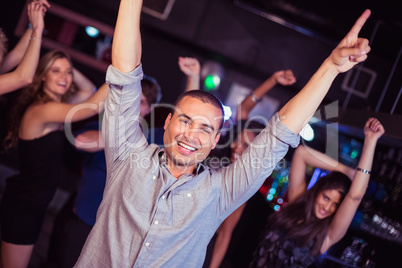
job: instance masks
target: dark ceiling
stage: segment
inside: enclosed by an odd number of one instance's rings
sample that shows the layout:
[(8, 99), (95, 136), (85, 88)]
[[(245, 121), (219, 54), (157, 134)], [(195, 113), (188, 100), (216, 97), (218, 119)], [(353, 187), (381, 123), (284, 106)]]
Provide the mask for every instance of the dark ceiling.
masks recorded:
[[(166, 91), (162, 100), (172, 102), (179, 91), (177, 84), (184, 85), (184, 78), (177, 67), (177, 57), (185, 55), (198, 57), (200, 61), (211, 60), (219, 61), (226, 69), (225, 79), (218, 96), (224, 99), (234, 81), (252, 88), (256, 86), (276, 70), (288, 68), (293, 70), (298, 80), (295, 86), (288, 88), (277, 88), (268, 94), (284, 103), (304, 85), (361, 13), (367, 8), (372, 9), (372, 14), (360, 34), (370, 39), (372, 47), (369, 58), (363, 65), (365, 71), (356, 73), (346, 81), (346, 75), (339, 75), (323, 103), (338, 101), (343, 108), (367, 111), (366, 115), (381, 113), (388, 115), (402, 115), (402, 107), (400, 99), (402, 80), (402, 66), (400, 58), (402, 43), (402, 14), (398, 1), (348, 0), (327, 1), (303, 0), (175, 0), (170, 13), (167, 19), (161, 19), (145, 12), (142, 17), (143, 53), (143, 63), (145, 71), (157, 77)], [(120, 0), (53, 0), (57, 4), (114, 28)], [(0, 20), (2, 25), (16, 21), (21, 11), (24, 0), (2, 3), (1, 16)], [(345, 90), (345, 83), (354, 84), (360, 90), (367, 88), (367, 79), (374, 77), (371, 90), (363, 97)], [(144, 0), (144, 5), (158, 9), (170, 0)], [(104, 73), (92, 76), (100, 82), (104, 81)], [(402, 137), (401, 131), (393, 135)], [(13, 31), (12, 25), (7, 26)]]

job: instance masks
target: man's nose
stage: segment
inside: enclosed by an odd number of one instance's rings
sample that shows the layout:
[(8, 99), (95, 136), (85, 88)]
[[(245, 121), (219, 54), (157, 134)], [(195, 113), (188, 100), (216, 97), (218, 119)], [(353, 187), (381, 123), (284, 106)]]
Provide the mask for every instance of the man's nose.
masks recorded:
[(191, 141), (193, 141), (197, 139), (199, 135), (201, 130), (193, 127), (192, 126), (188, 126), (187, 128), (186, 126), (185, 134), (186, 138), (187, 138)]

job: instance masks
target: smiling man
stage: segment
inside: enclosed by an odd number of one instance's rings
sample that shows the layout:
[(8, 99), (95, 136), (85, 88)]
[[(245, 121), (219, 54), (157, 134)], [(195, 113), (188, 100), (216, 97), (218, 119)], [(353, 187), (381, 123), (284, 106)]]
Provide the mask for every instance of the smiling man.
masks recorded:
[(358, 63), (366, 59), (369, 50), (368, 41), (356, 36), (371, 12), (366, 11), (359, 19), (348, 35), (325, 61), (306, 86), (273, 117), (265, 128), (236, 161), (225, 168), (211, 169), (201, 164), (219, 140), (223, 114), (222, 105), (213, 95), (202, 91), (186, 93), (180, 97), (174, 109), (165, 121), (164, 150), (154, 144), (148, 144), (141, 130), (139, 122), (142, 71), (141, 58), (140, 18), (142, 0), (121, 0), (112, 47), (112, 64), (107, 71), (106, 80), (110, 88), (105, 107), (104, 126), (105, 153), (107, 166), (107, 179), (103, 199), (98, 211), (96, 221), (75, 267), (202, 267), (208, 243), (223, 220), (252, 196), (271, 173), (277, 162), (283, 158), (290, 146), (296, 147), (299, 141), (299, 133), (319, 105), (337, 75), (348, 70)]
[(168, 116), (165, 123), (165, 133), (164, 137), (165, 151), (169, 160), (167, 164), (172, 175), (177, 178), (186, 173), (192, 173), (197, 165), (205, 159), (213, 148), (214, 149), (220, 137), (220, 130), (223, 124), (224, 112), (221, 102), (213, 95), (204, 91), (195, 90), (183, 93), (177, 100), (173, 111)]

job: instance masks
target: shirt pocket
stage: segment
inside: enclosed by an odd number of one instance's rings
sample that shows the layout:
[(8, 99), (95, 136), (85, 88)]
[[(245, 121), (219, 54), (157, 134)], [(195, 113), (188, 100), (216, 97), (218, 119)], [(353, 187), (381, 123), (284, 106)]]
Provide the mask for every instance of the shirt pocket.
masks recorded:
[(129, 180), (123, 187), (123, 193), (124, 199), (130, 203), (137, 211), (144, 213), (148, 213), (150, 214), (153, 208), (153, 204), (154, 202), (153, 198), (155, 189), (154, 183), (150, 182), (137, 183), (133, 180)]
[(197, 190), (190, 191), (183, 191), (177, 192), (173, 194), (173, 226), (185, 226), (193, 222), (194, 224), (201, 219), (205, 211), (207, 203), (205, 191), (203, 190)]

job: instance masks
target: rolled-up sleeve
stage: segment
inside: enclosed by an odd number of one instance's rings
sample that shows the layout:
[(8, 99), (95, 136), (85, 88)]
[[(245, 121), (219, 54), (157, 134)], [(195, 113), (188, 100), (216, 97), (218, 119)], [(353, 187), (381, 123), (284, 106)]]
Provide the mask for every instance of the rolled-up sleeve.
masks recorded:
[(113, 169), (113, 163), (117, 161), (122, 161), (127, 158), (132, 150), (143, 148), (147, 143), (139, 125), (140, 119), (140, 101), (142, 92), (141, 85), (141, 81), (143, 77), (142, 65), (140, 65), (130, 73), (122, 73), (111, 65), (107, 68), (106, 81), (109, 85), (109, 90), (105, 105), (105, 111), (102, 131), (105, 144), (105, 154), (108, 167)]
[(290, 146), (294, 148), (298, 146), (300, 139), (299, 135), (294, 133), (285, 125), (281, 122), (277, 112), (271, 119), (266, 127), (252, 142), (249, 146), (242, 154), (239, 159), (224, 169), (216, 171), (220, 176), (221, 180), (217, 182), (221, 190), (221, 195), (219, 209), (223, 219), (229, 215), (252, 196), (256, 193), (266, 179), (272, 172), (276, 165), (286, 154)]

